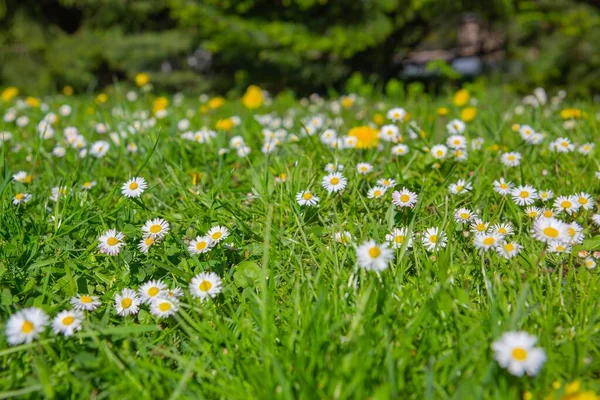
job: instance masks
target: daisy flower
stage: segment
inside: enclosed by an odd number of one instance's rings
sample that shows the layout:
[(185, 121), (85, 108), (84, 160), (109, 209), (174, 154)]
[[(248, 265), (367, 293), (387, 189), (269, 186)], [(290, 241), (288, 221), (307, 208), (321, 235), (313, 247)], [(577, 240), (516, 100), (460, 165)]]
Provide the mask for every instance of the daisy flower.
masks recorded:
[(401, 156), (405, 155), (409, 152), (409, 148), (407, 145), (403, 144), (399, 144), (391, 148), (392, 155)]
[(496, 233), (489, 233), (482, 232), (474, 234), (474, 245), (479, 251), (486, 252), (497, 247), (502, 244), (503, 236)]
[(26, 183), (30, 183), (32, 178), (24, 171), (18, 171), (17, 173), (12, 175), (12, 178), (14, 182)]
[(461, 179), (456, 183), (454, 183), (449, 186), (449, 189), (450, 193), (455, 194), (462, 194), (472, 190), (472, 186), (471, 183), (466, 181), (462, 179)]
[(157, 218), (152, 220), (147, 221), (141, 229), (144, 237), (151, 237), (155, 239), (159, 239), (164, 237), (168, 233), (170, 226), (168, 222), (161, 218)]
[(537, 341), (536, 337), (528, 334), (527, 332), (506, 332), (497, 340), (491, 345), (494, 352), (494, 357), (500, 366), (507, 369), (512, 375), (521, 376), (526, 373), (530, 376), (536, 376), (546, 361), (546, 355), (543, 349), (538, 347), (534, 347)]
[(178, 301), (184, 295), (183, 290), (179, 287), (175, 287), (171, 289), (167, 289), (165, 293), (165, 298), (169, 299), (173, 301)]
[(505, 166), (510, 167), (515, 167), (519, 165), (520, 165), (521, 159), (522, 157), (520, 153), (516, 152), (508, 152), (501, 155), (501, 161)]
[(204, 300), (208, 297), (214, 297), (221, 292), (221, 280), (218, 275), (213, 272), (209, 272), (207, 273), (201, 273), (195, 276), (192, 280), (189, 287), (192, 296)]
[(446, 143), (447, 147), (455, 150), (458, 149), (463, 149), (467, 147), (467, 140), (465, 136), (459, 135), (452, 135), (447, 139)]
[(570, 215), (577, 211), (579, 209), (580, 205), (577, 197), (573, 196), (558, 196), (555, 200), (553, 205), (557, 213), (564, 212)]
[(408, 207), (413, 208), (416, 203), (418, 199), (418, 195), (415, 193), (410, 191), (406, 188), (404, 188), (399, 191), (394, 191), (392, 194), (392, 203), (399, 207)]
[(584, 263), (585, 267), (589, 269), (593, 269), (595, 268), (597, 264), (595, 260), (591, 257), (587, 257), (584, 261)]
[(594, 206), (594, 201), (591, 195), (587, 193), (583, 192), (582, 192), (577, 195), (574, 196), (576, 199), (580, 207), (586, 210), (592, 210)]
[(583, 227), (576, 222), (575, 221), (567, 225), (567, 235), (569, 236), (571, 245), (572, 244), (580, 244), (584, 242), (585, 236), (583, 233)]
[(346, 245), (352, 242), (353, 238), (350, 232), (346, 231), (339, 231), (334, 233), (334, 239), (339, 243)]
[(110, 144), (104, 140), (100, 140), (93, 143), (90, 149), (90, 155), (96, 158), (101, 158), (105, 156), (109, 150), (110, 148)]
[(436, 227), (431, 227), (424, 232), (422, 236), (422, 242), (425, 248), (429, 251), (435, 251), (441, 248), (445, 248), (447, 243), (447, 239), (445, 233)]
[(545, 202), (552, 199), (554, 197), (554, 193), (550, 190), (543, 190), (538, 193), (539, 199), (544, 202)]
[(397, 107), (390, 109), (387, 113), (387, 118), (395, 122), (400, 121), (404, 119), (406, 115), (406, 111), (402, 108)]
[(593, 150), (595, 146), (595, 144), (593, 143), (585, 143), (578, 147), (578, 152), (583, 155), (589, 155)]
[(134, 177), (123, 184), (121, 190), (123, 195), (130, 198), (136, 198), (140, 196), (144, 192), (147, 187), (147, 184), (144, 178), (140, 177)]
[(396, 184), (395, 180), (386, 178), (384, 179), (380, 179), (376, 182), (377, 184), (377, 185), (385, 187), (386, 189), (393, 188)]
[(504, 195), (508, 195), (511, 191), (514, 185), (512, 182), (508, 182), (502, 177), (498, 180), (493, 182), (495, 192), (504, 196)]
[(115, 307), (119, 316), (124, 316), (136, 314), (138, 313), (141, 301), (136, 292), (126, 287), (120, 294), (115, 294)]
[(139, 250), (143, 253), (146, 254), (148, 253), (150, 247), (158, 241), (154, 238), (149, 236), (141, 239), (138, 245)]
[(167, 287), (165, 283), (160, 280), (151, 280), (151, 281), (144, 283), (138, 290), (139, 295), (142, 302), (146, 304), (150, 304), (154, 300), (161, 297), (165, 294)]
[(347, 179), (339, 172), (333, 172), (326, 176), (322, 180), (322, 185), (328, 193), (338, 192), (343, 190), (347, 184)]
[(211, 239), (211, 245), (215, 246), (214, 245), (222, 241), (228, 237), (229, 237), (229, 231), (226, 227), (222, 226), (215, 226), (210, 229), (207, 234)]
[(540, 210), (541, 216), (545, 218), (551, 218), (555, 216), (555, 214), (553, 210), (546, 208), (544, 208)]
[(85, 181), (81, 186), (82, 189), (86, 190), (90, 190), (97, 185), (97, 182), (95, 181)]
[(55, 317), (52, 322), (52, 328), (55, 334), (62, 334), (66, 336), (70, 336), (80, 329), (84, 318), (83, 312), (78, 310), (73, 311), (69, 310), (64, 310)]
[(344, 170), (344, 165), (336, 163), (329, 163), (324, 167), (325, 172), (333, 173), (336, 172), (340, 172)]
[(454, 218), (457, 223), (467, 223), (474, 218), (475, 218), (475, 214), (470, 210), (466, 208), (461, 208), (457, 210), (456, 210), (454, 214)]
[(571, 245), (568, 243), (554, 241), (556, 242), (553, 242), (549, 243), (547, 251), (550, 253), (558, 253), (556, 254), (570, 253), (571, 251)]
[(447, 156), (448, 152), (448, 148), (444, 145), (438, 144), (439, 145), (435, 145), (430, 149), (430, 153), (434, 159), (440, 160), (443, 159)]
[(309, 190), (305, 190), (307, 191), (302, 191), (297, 193), (296, 195), (296, 199), (297, 203), (301, 206), (316, 206), (318, 203), (320, 199), (316, 196), (312, 194)]
[(536, 189), (528, 185), (523, 186), (518, 186), (511, 190), (511, 194), (513, 201), (517, 204), (521, 206), (529, 205), (533, 204), (536, 199), (538, 198)]
[(393, 228), (391, 232), (385, 236), (386, 241), (389, 243), (392, 248), (397, 249), (402, 247), (405, 242), (407, 243), (407, 248), (412, 247), (412, 234), (409, 233), (407, 228), (403, 227), (398, 228)]
[(541, 209), (538, 209), (540, 208), (534, 206), (530, 206), (525, 209), (525, 214), (530, 218), (536, 218), (540, 216), (541, 214)]
[(100, 301), (98, 296), (84, 295), (78, 294), (70, 299), (70, 304), (77, 310), (93, 311), (97, 309), (101, 305), (101, 301)]
[(30, 201), (32, 197), (31, 194), (25, 193), (17, 193), (13, 198), (13, 205), (17, 205), (29, 202)]
[(506, 259), (510, 259), (518, 254), (521, 248), (521, 247), (518, 243), (514, 242), (506, 242), (496, 247), (496, 250), (499, 255)]
[(591, 218), (593, 223), (597, 226), (600, 227), (600, 214), (593, 214)]
[(385, 187), (381, 186), (375, 186), (368, 191), (367, 197), (371, 199), (383, 197), (385, 194), (387, 189)]
[(448, 133), (453, 134), (457, 134), (459, 135), (463, 133), (466, 127), (465, 123), (462, 120), (456, 119), (449, 121), (447, 125), (446, 126)]
[(357, 261), (359, 266), (370, 271), (382, 271), (386, 269), (388, 265), (394, 258), (394, 254), (392, 250), (388, 248), (387, 244), (378, 244), (373, 240), (364, 241), (360, 246), (357, 247)]
[(566, 138), (562, 137), (557, 139), (553, 142), (550, 145), (551, 150), (561, 153), (566, 153), (570, 152), (574, 150), (574, 146), (568, 138)]
[(178, 303), (176, 300), (164, 298), (158, 298), (151, 302), (150, 307), (150, 311), (152, 314), (161, 318), (166, 318), (170, 316), (175, 314), (178, 310)]
[(362, 162), (363, 163), (358, 163), (356, 169), (357, 167), (357, 172), (360, 174), (365, 175), (369, 173), (373, 170), (373, 166), (371, 164)]
[(563, 242), (568, 240), (567, 225), (563, 222), (555, 218), (540, 218), (534, 221), (532, 233), (533, 237), (539, 241), (549, 243), (554, 241)]
[(472, 222), (470, 226), (470, 231), (473, 233), (482, 233), (487, 231), (489, 226), (489, 223), (483, 221), (479, 218), (476, 217), (472, 219)]
[(510, 222), (505, 222), (507, 223), (498, 223), (494, 225), (491, 227), (491, 231), (497, 234), (504, 236), (512, 235), (514, 231), (512, 226)]
[(30, 307), (17, 312), (10, 316), (6, 324), (6, 331), (7, 341), (9, 345), (17, 345), (23, 343), (30, 343), (38, 337), (40, 333), (42, 333), (48, 323), (48, 315), (42, 310), (35, 307)]
[(382, 140), (389, 142), (397, 142), (401, 136), (399, 128), (395, 125), (386, 125), (382, 126), (379, 132), (379, 138)]
[(124, 240), (124, 233), (119, 232), (115, 229), (111, 229), (102, 234), (98, 240), (100, 242), (98, 246), (101, 253), (111, 255), (117, 255), (121, 251), (121, 247), (125, 246)]
[(213, 245), (213, 241), (209, 235), (203, 236), (198, 236), (193, 240), (189, 242), (188, 249), (191, 255), (195, 255), (208, 252), (212, 249)]

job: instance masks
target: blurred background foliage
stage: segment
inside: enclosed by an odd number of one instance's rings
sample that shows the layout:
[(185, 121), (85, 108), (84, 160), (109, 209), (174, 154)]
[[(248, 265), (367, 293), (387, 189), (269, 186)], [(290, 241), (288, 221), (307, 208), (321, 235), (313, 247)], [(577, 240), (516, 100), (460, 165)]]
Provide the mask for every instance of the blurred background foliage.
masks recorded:
[[(455, 48), (460, 40), (459, 27), (467, 15), (490, 32), (496, 32), (500, 55), (482, 70), (485, 79), (498, 79), (518, 90), (528, 90), (533, 86), (563, 86), (582, 95), (600, 91), (600, 7), (599, 1), (548, 0), (256, 0), (0, 0), (0, 86), (14, 85), (31, 94), (46, 93), (70, 84), (78, 92), (95, 90), (118, 81), (132, 82), (137, 72), (147, 72), (157, 90), (198, 92), (236, 90), (254, 83), (275, 91), (290, 88), (302, 94), (341, 88), (350, 79), (362, 79), (382, 87), (400, 85), (402, 80), (422, 80), (427, 88), (442, 81), (459, 81), (466, 78), (450, 66), (453, 56), (447, 49)], [(416, 57), (418, 63), (427, 63), (425, 71), (435, 73), (406, 77), (407, 62)], [(485, 59), (488, 50), (484, 44), (477, 47), (472, 55)], [(444, 54), (441, 60), (435, 59), (436, 54)]]

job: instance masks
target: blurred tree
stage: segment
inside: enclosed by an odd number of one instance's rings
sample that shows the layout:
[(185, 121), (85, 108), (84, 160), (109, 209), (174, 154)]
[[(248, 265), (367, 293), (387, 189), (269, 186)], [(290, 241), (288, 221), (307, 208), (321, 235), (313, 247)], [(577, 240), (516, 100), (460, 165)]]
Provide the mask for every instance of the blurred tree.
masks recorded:
[(131, 80), (139, 71), (147, 72), (157, 89), (194, 91), (240, 89), (254, 83), (275, 90), (291, 87), (303, 93), (340, 86), (356, 71), (384, 83), (400, 74), (403, 60), (415, 49), (426, 43), (429, 48), (444, 48), (457, 41), (457, 27), (463, 15), (468, 13), (506, 33), (509, 60), (516, 62), (516, 83), (523, 88), (530, 83), (545, 85), (555, 83), (576, 85), (580, 91), (600, 89), (599, 44), (594, 38), (598, 37), (600, 12), (594, 2), (571, 0), (460, 0), (450, 1), (428, 0), (61, 0), (0, 0), (0, 60), (0, 82), (18, 86), (28, 93), (56, 90), (68, 83), (80, 91), (110, 84), (117, 79)]

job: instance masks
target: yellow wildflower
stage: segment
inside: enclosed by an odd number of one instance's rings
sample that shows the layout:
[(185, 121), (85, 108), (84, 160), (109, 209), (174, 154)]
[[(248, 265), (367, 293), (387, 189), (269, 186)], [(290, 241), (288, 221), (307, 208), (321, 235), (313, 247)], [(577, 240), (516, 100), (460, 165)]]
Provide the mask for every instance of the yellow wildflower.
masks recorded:
[[(253, 109), (260, 107), (264, 102), (264, 97), (261, 88), (255, 85), (250, 85), (247, 89), (245, 93), (242, 98), (242, 103), (246, 108)], [(210, 101), (209, 106), (210, 108)]]

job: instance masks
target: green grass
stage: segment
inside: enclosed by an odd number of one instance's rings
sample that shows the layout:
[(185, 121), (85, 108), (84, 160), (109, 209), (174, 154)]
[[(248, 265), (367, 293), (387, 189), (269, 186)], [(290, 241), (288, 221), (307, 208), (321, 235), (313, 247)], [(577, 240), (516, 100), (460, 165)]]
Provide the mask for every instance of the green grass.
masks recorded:
[[(153, 127), (113, 144), (105, 159), (81, 158), (70, 148), (63, 159), (50, 154), (66, 126), (77, 126), (89, 143), (109, 137), (94, 132), (94, 122), (106, 122), (116, 131), (120, 123), (134, 121), (133, 112), (152, 109), (149, 96), (130, 104), (116, 92), (105, 105), (96, 105), (92, 97), (55, 97), (44, 99), (54, 113), (65, 102), (73, 106), (73, 114), (58, 120), (56, 137), (42, 142), (34, 129), (45, 113), (30, 107), (17, 112), (31, 119), (25, 129), (0, 121), (0, 131), (12, 131), (14, 138), (2, 145), (2, 178), (0, 196), (0, 397), (113, 398), (184, 398), (467, 399), (472, 398), (519, 399), (527, 390), (539, 399), (552, 391), (552, 383), (580, 380), (584, 388), (600, 391), (600, 281), (597, 271), (582, 267), (578, 251), (599, 249), (600, 237), (590, 218), (594, 211), (580, 212), (573, 218), (584, 227), (586, 241), (565, 256), (550, 255), (530, 234), (532, 222), (519, 206), (492, 191), (492, 182), (500, 177), (567, 195), (585, 191), (597, 199), (600, 182), (593, 176), (599, 165), (598, 153), (558, 155), (547, 150), (550, 141), (563, 135), (578, 143), (598, 141), (600, 124), (590, 101), (575, 104), (590, 115), (566, 131), (557, 107), (525, 108), (525, 114), (502, 117), (518, 104), (519, 98), (493, 91), (478, 94), (478, 117), (466, 127), (467, 138), (484, 137), (483, 150), (471, 152), (463, 164), (447, 160), (434, 170), (434, 161), (422, 148), (446, 141), (445, 123), (460, 113), (448, 98), (365, 101), (341, 112), (344, 121), (337, 133), (371, 121), (373, 114), (400, 104), (426, 133), (426, 137), (407, 141), (411, 151), (404, 157), (392, 158), (388, 142), (382, 150), (331, 150), (315, 136), (285, 143), (269, 156), (260, 153), (261, 129), (251, 116), (274, 111), (281, 115), (295, 109), (293, 133), (299, 133), (304, 117), (330, 111), (325, 105), (312, 110), (286, 98), (256, 111), (245, 110), (235, 99), (205, 116), (199, 115), (197, 99), (186, 99)], [(69, 298), (79, 292), (99, 295), (104, 305), (87, 316), (82, 331), (67, 339), (48, 330), (34, 343), (8, 347), (3, 326), (9, 316), (24, 307), (37, 306), (52, 316), (70, 307)], [(403, 225), (419, 233), (432, 226), (441, 227), (449, 237), (447, 248), (432, 254), (426, 251), (417, 237), (412, 249), (399, 249), (388, 269), (379, 274), (356, 268), (355, 248), (334, 242), (334, 231), (349, 230), (357, 243), (373, 238), (380, 244), (391, 227)], [(117, 317), (112, 299), (121, 289), (159, 278), (186, 291), (179, 313), (167, 320), (158, 320), (144, 307), (136, 317)], [(518, 256), (507, 261), (492, 252), (481, 255), (453, 218), (454, 209), (467, 206), (491, 223), (511, 221), (516, 231), (514, 238), (525, 247)], [(520, 329), (537, 336), (549, 359), (538, 376), (516, 378), (497, 365), (490, 346), (502, 333)], [(238, 115), (243, 123), (229, 132), (220, 132), (209, 145), (181, 140), (176, 124), (192, 109), (191, 128), (214, 127), (217, 119)], [(400, 209), (391, 205), (390, 190), (383, 199), (367, 199), (366, 194), (379, 178), (388, 178), (420, 194), (414, 210)], [(229, 227), (234, 250), (219, 245), (204, 255), (190, 257), (184, 240), (200, 235), (216, 224)], [(214, 271), (223, 278), (223, 291), (216, 299), (201, 302), (190, 297), (187, 287), (192, 276), (202, 271)], [(166, 240), (143, 255), (137, 248), (143, 222), (161, 216), (172, 225)], [(350, 183), (342, 195), (327, 195), (321, 185), (325, 165), (338, 159)], [(110, 227), (125, 232), (127, 247), (115, 258), (98, 253), (98, 237)], [(513, 123), (529, 124), (547, 136), (540, 146), (526, 146), (510, 128)], [(119, 187), (131, 176), (144, 176), (150, 186), (138, 201), (122, 197)], [(238, 158), (234, 151), (221, 158), (216, 152), (239, 134), (253, 150), (247, 158)], [(503, 168), (493, 144), (524, 154), (520, 168)], [(294, 194), (310, 188), (322, 198), (319, 208), (299, 207)], [(463, 178), (473, 182), (473, 191), (463, 196), (451, 196), (447, 185)], [(51, 188), (62, 184), (73, 191), (55, 203), (49, 200)], [(33, 175), (32, 184), (13, 183), (10, 176), (22, 169)], [(13, 195), (25, 191), (34, 199), (25, 206), (12, 206)], [(374, 164), (373, 173), (359, 176), (354, 166), (362, 160)], [(127, 116), (117, 118), (110, 113), (113, 106), (123, 106)], [(435, 110), (442, 105), (451, 108), (448, 118), (438, 117)], [(95, 179), (97, 186), (90, 191), (81, 190), (81, 183)], [(138, 154), (127, 153), (125, 144), (137, 143)], [(286, 183), (273, 182), (280, 173), (288, 174)], [(248, 202), (246, 195), (254, 189), (258, 197)], [(191, 173), (202, 173), (194, 187)], [(24, 147), (16, 153), (11, 150), (17, 143)], [(3, 115), (10, 105), (0, 105)]]

